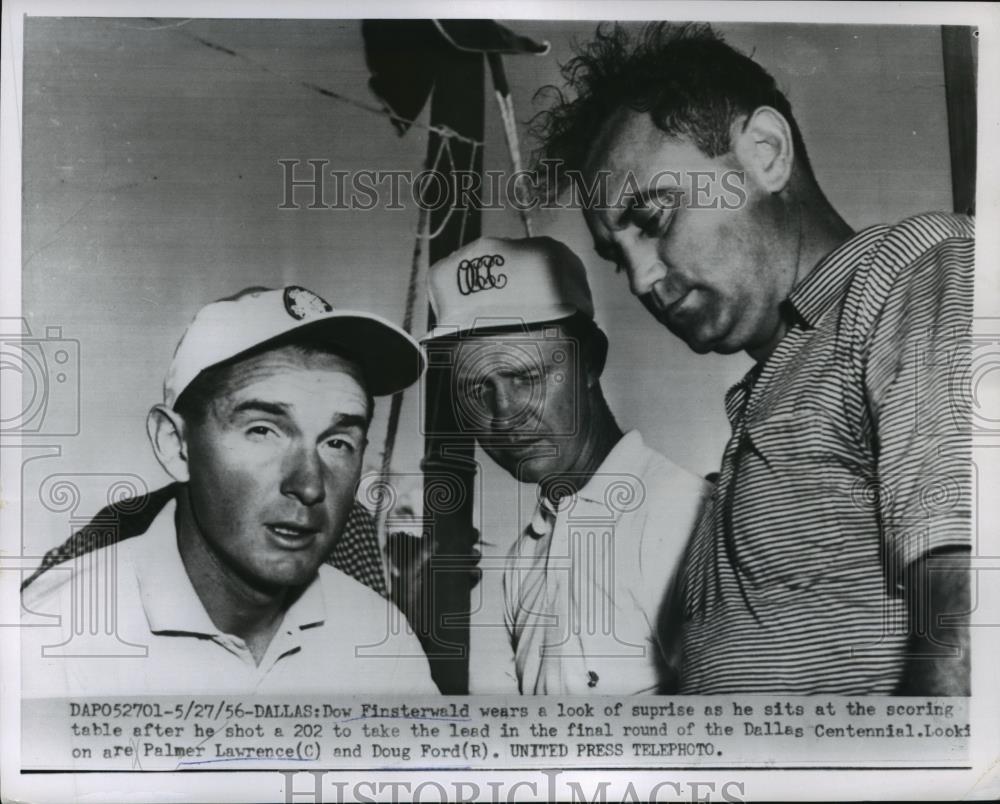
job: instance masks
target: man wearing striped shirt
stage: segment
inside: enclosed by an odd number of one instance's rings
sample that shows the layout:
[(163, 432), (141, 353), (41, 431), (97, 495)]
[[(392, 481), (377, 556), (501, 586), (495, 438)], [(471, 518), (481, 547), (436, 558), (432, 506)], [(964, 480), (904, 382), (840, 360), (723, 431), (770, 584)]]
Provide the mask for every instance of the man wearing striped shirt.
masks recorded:
[(603, 175), (613, 188), (637, 187), (622, 203), (593, 205), (583, 211), (598, 253), (626, 272), (633, 292), (656, 319), (698, 353), (746, 351), (757, 363), (725, 397), (731, 428), (715, 495), (688, 547), (676, 596), (661, 626), (679, 661), (683, 693), (968, 694), (968, 563), (971, 498), (968, 406), (958, 383), (968, 375), (973, 280), (974, 224), (963, 216), (928, 214), (854, 233), (828, 201), (816, 181), (788, 101), (761, 67), (724, 43), (708, 27), (653, 26), (636, 42), (619, 29), (602, 32), (563, 73), (577, 97), (554, 105), (543, 120), (544, 157), (561, 159), (590, 188)]

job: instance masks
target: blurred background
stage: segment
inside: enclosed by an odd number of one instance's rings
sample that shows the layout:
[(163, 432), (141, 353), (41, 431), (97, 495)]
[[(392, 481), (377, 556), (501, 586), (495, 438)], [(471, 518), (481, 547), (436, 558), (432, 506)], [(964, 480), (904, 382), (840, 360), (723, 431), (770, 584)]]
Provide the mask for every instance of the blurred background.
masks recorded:
[[(56, 545), (104, 504), (109, 481), (153, 489), (168, 481), (147, 445), (144, 422), (149, 406), (160, 400), (163, 377), (179, 335), (201, 305), (247, 286), (297, 284), (313, 289), (335, 305), (368, 310), (400, 323), (417, 227), (417, 208), (404, 192), (400, 209), (282, 209), (285, 160), (326, 159), (328, 170), (421, 170), (428, 132), (416, 126), (400, 137), (386, 117), (344, 99), (378, 107), (369, 87), (359, 20), (178, 20), (27, 18), (24, 38), (23, 149), (23, 314), (44, 355), (69, 354), (63, 378), (45, 391), (53, 401), (38, 429), (57, 450), (24, 464), (24, 549), (32, 555)], [(886, 27), (719, 24), (717, 30), (772, 73), (791, 101), (820, 184), (855, 229), (953, 205), (940, 28), (928, 26)], [(722, 395), (750, 366), (747, 356), (696, 356), (653, 321), (630, 295), (625, 280), (595, 255), (581, 216), (575, 209), (534, 212), (534, 230), (566, 241), (587, 264), (600, 322), (612, 344), (603, 385), (622, 427), (640, 429), (648, 444), (700, 475), (717, 469), (728, 431)], [(535, 498), (479, 454), (475, 522), (484, 539), (483, 581), (473, 593), (472, 691), (509, 689), (497, 567), (529, 515)], [(525, 158), (534, 146), (523, 124), (539, 109), (532, 97), (540, 86), (559, 82), (558, 68), (594, 30), (593, 22), (504, 21), (513, 31), (551, 44), (548, 54), (505, 59)], [(404, 399), (393, 464), (400, 492), (419, 510), (419, 464), (423, 449), (419, 392), (413, 388)], [(511, 164), (491, 86), (487, 87), (484, 169), (506, 171)], [(483, 234), (506, 236), (524, 234), (516, 211), (484, 210)], [(372, 472), (380, 466), (388, 401), (379, 405), (365, 462)], [(75, 478), (79, 497), (60, 508), (51, 503), (53, 476)], [(421, 287), (413, 333), (426, 331), (426, 301)]]

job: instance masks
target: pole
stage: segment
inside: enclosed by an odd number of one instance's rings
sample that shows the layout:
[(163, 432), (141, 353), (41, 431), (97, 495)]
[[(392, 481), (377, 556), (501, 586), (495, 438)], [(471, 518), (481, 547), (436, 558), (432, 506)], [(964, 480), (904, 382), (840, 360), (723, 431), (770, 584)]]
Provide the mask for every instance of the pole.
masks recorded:
[[(469, 644), (470, 576), (468, 566), (476, 536), (473, 526), (473, 492), (476, 469), (473, 438), (460, 432), (452, 400), (451, 367), (432, 360), (425, 378), (424, 519), (433, 546), (423, 593), (430, 609), (426, 630), (421, 636), (435, 682), (443, 694), (467, 694), (469, 689)], [(449, 177), (449, 194), (455, 190), (450, 178), (456, 170), (471, 170), (482, 177), (482, 142), (484, 131), (484, 60), (482, 54), (447, 49), (439, 52), (440, 63), (431, 102), (427, 165)], [(429, 230), (438, 234), (429, 241), (429, 260), (432, 264), (481, 235), (481, 211), (477, 208), (452, 210), (450, 204), (431, 209)], [(449, 129), (475, 142), (450, 137), (444, 159), (436, 158), (443, 144), (439, 129)], [(435, 326), (431, 311), (428, 328)]]
[(975, 211), (977, 118), (976, 99), (976, 78), (973, 29), (965, 26), (942, 26), (942, 50), (948, 123), (954, 212), (971, 214)]
[[(517, 177), (515, 192), (522, 186), (524, 176), (512, 96), (501, 55), (496, 52), (488, 52), (487, 59), (494, 87), (494, 92), (502, 121), (512, 169)], [(526, 204), (529, 199), (518, 196), (518, 212), (527, 238), (533, 235), (531, 221)]]

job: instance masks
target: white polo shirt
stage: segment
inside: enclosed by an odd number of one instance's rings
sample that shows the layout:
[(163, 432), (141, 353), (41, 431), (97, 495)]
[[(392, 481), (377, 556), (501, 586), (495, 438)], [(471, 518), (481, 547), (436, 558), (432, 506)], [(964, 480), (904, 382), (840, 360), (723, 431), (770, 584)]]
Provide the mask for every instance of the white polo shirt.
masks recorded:
[(557, 511), (543, 498), (533, 518), (510, 551), (504, 575), (505, 618), (512, 645), (519, 688), (523, 694), (625, 694), (656, 693), (664, 661), (657, 636), (657, 623), (667, 592), (701, 508), (712, 489), (707, 482), (647, 447), (636, 430), (620, 439), (592, 478), (577, 493), (561, 498)]
[(24, 697), (227, 693), (234, 694), (284, 694), (320, 692), (330, 694), (391, 693), (440, 694), (431, 679), (427, 659), (398, 609), (372, 590), (332, 567), (321, 565), (317, 577), (287, 611), (259, 665), (242, 639), (220, 631), (212, 622), (188, 577), (178, 549), (174, 521), (175, 503), (170, 502), (144, 534), (92, 552), (45, 572), (24, 591), (24, 607), (35, 615), (55, 615), (52, 626), (22, 628), (22, 688)]

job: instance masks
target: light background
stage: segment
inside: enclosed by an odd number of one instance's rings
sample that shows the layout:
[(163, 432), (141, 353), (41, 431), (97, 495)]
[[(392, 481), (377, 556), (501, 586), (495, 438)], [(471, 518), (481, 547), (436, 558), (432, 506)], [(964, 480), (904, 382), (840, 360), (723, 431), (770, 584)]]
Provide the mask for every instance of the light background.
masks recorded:
[[(283, 177), (278, 159), (327, 159), (337, 170), (420, 169), (427, 140), (420, 128), (399, 139), (386, 118), (311, 93), (298, 85), (304, 80), (371, 104), (358, 22), (333, 20), (177, 21), (34, 18), (25, 29), (23, 161), (23, 311), (36, 337), (53, 325), (80, 344), (80, 433), (46, 442), (61, 445), (61, 455), (24, 464), (25, 552), (40, 551), (59, 542), (106, 501), (86, 496), (106, 482), (80, 481), (83, 494), (70, 519), (31, 502), (51, 475), (140, 476), (151, 489), (167, 481), (146, 444), (144, 414), (159, 397), (163, 375), (179, 335), (200, 305), (249, 285), (302, 284), (338, 305), (362, 308), (401, 321), (416, 220), (415, 206), (398, 211), (280, 210)], [(857, 228), (951, 205), (940, 32), (938, 27), (897, 27), (719, 24), (730, 42), (762, 62), (789, 96), (821, 185), (848, 222)], [(601, 324), (612, 341), (604, 389), (622, 426), (640, 428), (648, 443), (699, 474), (716, 469), (728, 431), (721, 397), (749, 366), (747, 357), (696, 356), (656, 324), (629, 295), (625, 282), (595, 256), (578, 211), (546, 211), (534, 215), (535, 230), (567, 241), (587, 264)], [(514, 30), (552, 43), (549, 55), (506, 58), (519, 120), (530, 118), (535, 88), (558, 81), (558, 64), (569, 58), (571, 40), (588, 38), (593, 22), (507, 22)], [(479, 526), (486, 541), (484, 567), (504, 554), (524, 522), (515, 484), (486, 460), (481, 462)], [(503, 690), (506, 649), (501, 628), (473, 628), (473, 688)], [(407, 394), (393, 469), (416, 474), (422, 449), (417, 394)], [(509, 167), (491, 87), (487, 91), (486, 169)], [(481, 588), (480, 625), (499, 624), (499, 580), (488, 571)], [(516, 236), (523, 230), (514, 211), (486, 211), (483, 233)], [(367, 463), (378, 466), (388, 404), (382, 402), (372, 433)], [(236, 58), (196, 42), (193, 35), (237, 52)], [(415, 331), (423, 332), (423, 298)]]

